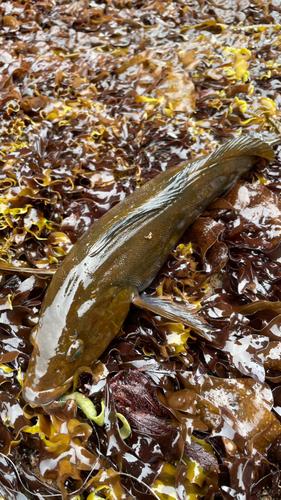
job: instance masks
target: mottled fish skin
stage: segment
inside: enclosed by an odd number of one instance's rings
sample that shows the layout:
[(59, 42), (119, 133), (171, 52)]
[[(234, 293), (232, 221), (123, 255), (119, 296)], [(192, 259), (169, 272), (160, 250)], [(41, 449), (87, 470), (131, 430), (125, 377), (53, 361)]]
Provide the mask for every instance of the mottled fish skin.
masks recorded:
[(79, 367), (88, 366), (101, 355), (114, 337), (118, 334), (129, 311), (131, 302), (138, 292), (144, 290), (153, 280), (175, 245), (189, 226), (211, 202), (234, 185), (241, 176), (254, 165), (258, 157), (274, 160), (274, 151), (266, 142), (248, 137), (240, 137), (225, 144), (212, 153), (197, 160), (184, 162), (155, 177), (114, 207), (97, 221), (90, 228), (74, 246), (52, 279), (43, 302), (38, 324), (32, 333), (33, 353), (24, 381), (23, 394), (26, 401), (36, 404), (47, 404), (62, 395), (71, 385), (74, 373)]

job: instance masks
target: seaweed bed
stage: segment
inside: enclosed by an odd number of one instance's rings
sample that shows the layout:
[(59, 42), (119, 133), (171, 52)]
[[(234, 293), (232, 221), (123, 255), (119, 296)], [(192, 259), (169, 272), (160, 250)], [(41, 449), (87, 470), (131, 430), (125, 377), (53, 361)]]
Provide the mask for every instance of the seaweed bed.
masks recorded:
[(1, 264), (39, 269), (37, 274), (1, 270), (0, 282), (0, 491), (4, 500), (59, 498), (76, 500), (167, 499), (245, 499), (280, 498), (281, 430), (281, 146), (275, 146), (276, 161), (269, 166), (263, 161), (223, 198), (219, 198), (189, 229), (147, 291), (196, 304), (209, 323), (218, 328), (211, 341), (203, 341), (187, 328), (132, 307), (121, 334), (112, 342), (100, 361), (75, 377), (75, 395), (63, 405), (56, 403), (46, 408), (27, 406), (21, 396), (22, 381), (32, 349), (28, 336), (38, 319), (40, 305), (50, 278), (41, 271), (58, 267), (73, 244), (95, 220), (148, 179), (183, 160), (213, 151), (222, 142), (241, 133), (272, 140), (280, 134), (281, 86), (281, 27), (280, 2), (275, 0), (205, 0), (170, 1), (131, 0), (23, 1), (1, 3), (0, 54), (0, 95), (1, 163), (0, 178)]

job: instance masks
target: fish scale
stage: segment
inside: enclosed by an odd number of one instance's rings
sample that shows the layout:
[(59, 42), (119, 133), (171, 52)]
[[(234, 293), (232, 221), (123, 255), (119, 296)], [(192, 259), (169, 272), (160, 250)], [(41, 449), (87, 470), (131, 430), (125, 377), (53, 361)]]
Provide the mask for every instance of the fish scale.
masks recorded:
[(184, 162), (158, 175), (134, 192), (96, 221), (74, 246), (54, 275), (44, 298), (38, 323), (32, 334), (33, 352), (24, 381), (23, 396), (29, 402), (36, 404), (46, 404), (61, 396), (71, 385), (75, 372), (79, 368), (88, 366), (99, 357), (120, 330), (129, 311), (131, 303), (150, 310), (169, 319), (184, 323), (208, 340), (212, 340), (212, 329), (194, 309), (162, 299), (139, 296), (138, 292), (143, 291), (152, 281), (185, 231), (211, 202), (235, 184), (239, 178), (256, 163), (258, 156), (273, 161), (274, 155), (272, 147), (259, 139), (240, 137), (225, 144), (212, 153), (198, 159)]

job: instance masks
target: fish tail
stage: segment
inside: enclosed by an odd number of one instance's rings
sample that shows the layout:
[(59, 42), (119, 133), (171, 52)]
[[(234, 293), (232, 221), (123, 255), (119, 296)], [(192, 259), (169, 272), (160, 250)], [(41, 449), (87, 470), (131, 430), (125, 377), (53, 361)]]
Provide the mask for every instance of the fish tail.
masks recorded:
[(207, 157), (193, 163), (190, 168), (189, 173), (197, 169), (210, 167), (216, 164), (223, 164), (232, 160), (236, 160), (241, 157), (252, 157), (254, 156), (264, 158), (270, 161), (274, 161), (274, 149), (267, 143), (260, 139), (247, 136), (242, 136), (229, 141), (221, 146)]
[(247, 136), (242, 136), (244, 137), (239, 137), (225, 144), (225, 154), (227, 154), (234, 158), (243, 155), (249, 155), (258, 156), (266, 159), (270, 161), (274, 161), (274, 151), (272, 147), (266, 142), (260, 139)]

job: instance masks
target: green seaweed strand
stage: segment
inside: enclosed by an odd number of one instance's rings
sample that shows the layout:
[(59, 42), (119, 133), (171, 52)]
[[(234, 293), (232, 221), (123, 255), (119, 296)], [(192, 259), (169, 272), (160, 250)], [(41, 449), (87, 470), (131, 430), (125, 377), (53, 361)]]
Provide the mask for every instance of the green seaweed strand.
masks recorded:
[[(87, 418), (95, 423), (99, 426), (104, 426), (104, 420), (105, 404), (103, 399), (101, 402), (101, 411), (99, 415), (97, 415), (97, 411), (95, 405), (90, 399), (85, 397), (82, 393), (78, 392), (74, 392), (74, 393), (67, 395), (62, 396), (58, 401), (60, 403), (65, 404), (66, 401), (70, 399), (74, 399), (79, 407), (83, 412)], [(123, 424), (119, 431), (122, 439), (128, 438), (131, 433), (131, 429), (129, 424), (125, 416), (117, 412), (116, 413), (117, 416), (122, 423)]]

